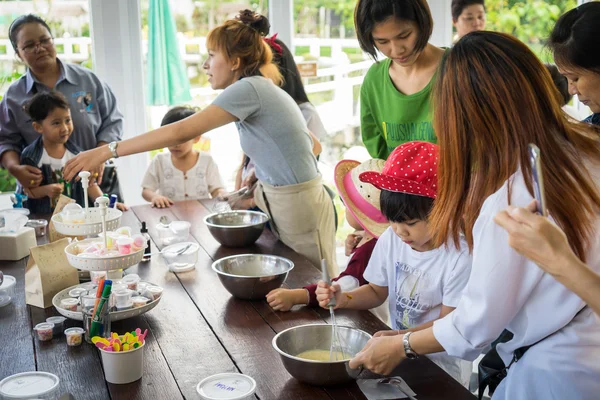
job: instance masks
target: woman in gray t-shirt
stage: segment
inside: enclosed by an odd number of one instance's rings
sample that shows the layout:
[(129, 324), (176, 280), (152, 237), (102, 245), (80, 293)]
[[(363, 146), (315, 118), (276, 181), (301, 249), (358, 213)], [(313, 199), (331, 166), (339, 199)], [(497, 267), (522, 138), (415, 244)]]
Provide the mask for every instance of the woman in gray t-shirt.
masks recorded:
[(65, 176), (68, 180), (81, 170), (90, 169), (108, 159), (162, 148), (184, 142), (228, 123), (235, 122), (238, 128), (242, 150), (253, 159), (259, 184), (255, 192), (256, 205), (270, 215), (272, 229), (284, 243), (319, 267), (321, 256), (326, 260), (330, 276), (338, 276), (335, 258), (335, 235), (334, 212), (331, 200), (322, 184), (308, 131), (301, 112), (294, 100), (274, 83), (282, 83), (278, 67), (272, 63), (272, 51), (263, 38), (269, 31), (269, 21), (264, 17), (247, 10), (209, 33), (207, 38), (208, 58), (204, 65), (212, 89), (225, 89), (210, 106), (188, 118), (125, 141), (117, 143), (82, 153), (68, 163), (65, 169)]

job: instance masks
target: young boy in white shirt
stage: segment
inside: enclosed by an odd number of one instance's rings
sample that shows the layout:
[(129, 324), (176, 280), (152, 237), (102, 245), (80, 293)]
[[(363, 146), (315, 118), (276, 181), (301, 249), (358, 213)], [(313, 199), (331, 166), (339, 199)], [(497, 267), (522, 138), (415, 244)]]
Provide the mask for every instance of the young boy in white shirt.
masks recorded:
[[(152, 203), (152, 207), (163, 208), (168, 208), (176, 201), (213, 198), (226, 193), (218, 168), (210, 153), (194, 150), (193, 145), (198, 142), (200, 137), (198, 137), (181, 144), (169, 147), (169, 153), (160, 153), (155, 156), (147, 170), (142, 183), (143, 190), (142, 195), (144, 199)], [(168, 111), (163, 118), (161, 126), (167, 125), (184, 119), (194, 114), (197, 111), (189, 107), (177, 106)]]
[[(389, 156), (381, 173), (375, 172), (363, 172), (359, 177), (361, 181), (381, 189), (380, 202), (382, 212), (392, 225), (380, 236), (363, 276), (370, 283), (347, 293), (342, 292), (338, 285), (329, 286), (323, 282), (318, 282), (317, 299), (322, 307), (327, 308), (330, 299), (335, 296), (336, 308), (369, 309), (379, 306), (389, 297), (389, 310), (393, 330), (377, 332), (376, 336), (404, 334), (409, 331), (416, 331), (432, 326), (434, 321), (452, 312), (457, 306), (470, 275), (471, 259), (466, 243), (458, 250), (453, 246), (433, 248), (427, 220), (437, 192), (438, 147), (434, 144), (422, 142), (411, 142), (398, 146)], [(463, 385), (468, 386), (472, 370), (472, 363), (441, 353), (428, 356), (437, 364)]]

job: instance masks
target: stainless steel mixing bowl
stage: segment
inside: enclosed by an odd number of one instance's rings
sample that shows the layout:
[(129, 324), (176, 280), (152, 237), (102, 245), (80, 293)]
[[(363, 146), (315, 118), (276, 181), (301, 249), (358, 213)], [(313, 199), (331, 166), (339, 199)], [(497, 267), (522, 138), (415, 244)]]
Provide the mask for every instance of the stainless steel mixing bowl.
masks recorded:
[[(297, 355), (310, 350), (330, 350), (332, 331), (331, 325), (325, 324), (310, 324), (290, 328), (279, 333), (272, 339), (272, 346), (280, 355), (285, 368), (292, 376), (298, 380), (309, 384), (318, 386), (333, 385), (353, 380), (357, 375), (357, 370), (350, 369), (348, 365), (349, 360), (337, 361), (314, 361), (297, 357)], [(343, 326), (337, 326), (341, 346), (344, 352), (352, 356), (360, 352), (372, 336), (361, 330)]]
[(263, 231), (269, 218), (265, 213), (246, 210), (217, 213), (211, 214), (205, 217), (204, 221), (212, 235), (220, 244), (230, 247), (243, 247), (251, 245), (259, 238)]
[(212, 269), (217, 273), (220, 280), (223, 285), (233, 296), (246, 300), (264, 299), (267, 293), (281, 286), (287, 277), (289, 271), (293, 269), (295, 263), (285, 258), (272, 255), (247, 254), (226, 257), (215, 261), (212, 265)]

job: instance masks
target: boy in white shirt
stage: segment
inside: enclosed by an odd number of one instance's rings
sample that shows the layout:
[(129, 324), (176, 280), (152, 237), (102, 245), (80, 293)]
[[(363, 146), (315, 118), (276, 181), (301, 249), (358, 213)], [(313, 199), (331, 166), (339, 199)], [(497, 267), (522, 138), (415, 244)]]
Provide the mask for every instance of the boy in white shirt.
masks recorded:
[[(434, 321), (452, 312), (457, 306), (470, 275), (471, 260), (466, 243), (459, 251), (453, 246), (433, 248), (427, 220), (437, 192), (438, 147), (434, 144), (422, 142), (410, 142), (399, 146), (391, 153), (381, 173), (375, 172), (364, 172), (358, 177), (362, 181), (381, 189), (381, 210), (392, 225), (381, 236), (374, 249), (364, 275), (369, 284), (347, 293), (342, 293), (338, 285), (329, 286), (321, 281), (316, 295), (321, 306), (326, 308), (330, 298), (336, 297), (336, 308), (369, 309), (382, 305), (389, 296), (389, 310), (393, 330), (377, 332), (376, 336), (398, 335), (431, 327)], [(432, 360), (463, 385), (468, 386), (472, 370), (472, 363), (441, 353), (430, 355)]]
[[(152, 203), (152, 207), (163, 208), (168, 208), (176, 201), (213, 198), (226, 193), (218, 168), (211, 155), (205, 152), (193, 149), (193, 145), (199, 141), (199, 136), (191, 140), (175, 146), (169, 147), (169, 153), (160, 153), (155, 156), (147, 170), (142, 183), (143, 190), (142, 195), (144, 199)], [(194, 114), (197, 111), (189, 107), (177, 106), (168, 111), (163, 118), (161, 126), (167, 125), (184, 119)]]

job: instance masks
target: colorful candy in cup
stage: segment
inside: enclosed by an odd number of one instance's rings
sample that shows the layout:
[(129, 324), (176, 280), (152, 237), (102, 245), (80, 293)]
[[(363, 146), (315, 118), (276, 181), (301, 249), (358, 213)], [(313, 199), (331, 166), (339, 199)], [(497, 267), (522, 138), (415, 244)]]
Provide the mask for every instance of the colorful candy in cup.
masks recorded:
[(149, 299), (145, 297), (141, 296), (136, 296), (132, 298), (132, 302), (133, 308), (137, 308), (145, 306), (149, 301)]
[(129, 238), (121, 238), (117, 240), (117, 245), (119, 253), (119, 254), (123, 255), (127, 255), (131, 253), (132, 251), (133, 239)]
[(135, 251), (145, 248), (146, 244), (146, 240), (143, 235), (139, 234), (137, 234), (132, 237), (133, 241), (133, 245), (135, 249)]
[(105, 271), (90, 271), (90, 278), (92, 283), (96, 285), (100, 283), (98, 282), (102, 279), (106, 279), (107, 275), (107, 272)]
[(67, 341), (67, 345), (72, 347), (81, 345), (83, 340), (84, 329), (77, 327), (73, 327), (65, 330), (64, 333), (66, 337)]
[(124, 276), (122, 280), (121, 281), (122, 283), (127, 285), (128, 289), (135, 291), (139, 290), (138, 289), (138, 283), (140, 282), (140, 278), (139, 275), (135, 274), (129, 274), (125, 276)]
[(65, 309), (66, 310), (76, 312), (78, 304), (78, 300), (74, 298), (67, 298), (61, 300), (61, 308)]
[(35, 326), (34, 329), (36, 331), (38, 338), (39, 341), (47, 341), (52, 340), (53, 336), (53, 332), (54, 324), (45, 322), (44, 323), (40, 323)]

